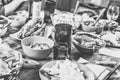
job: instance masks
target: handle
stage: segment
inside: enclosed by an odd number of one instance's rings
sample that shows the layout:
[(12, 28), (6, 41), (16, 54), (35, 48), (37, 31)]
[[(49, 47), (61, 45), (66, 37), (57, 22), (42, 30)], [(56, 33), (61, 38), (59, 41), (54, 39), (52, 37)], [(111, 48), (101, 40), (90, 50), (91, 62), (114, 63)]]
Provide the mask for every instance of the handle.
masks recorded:
[(75, 7), (73, 14), (74, 15), (75, 15), (79, 5), (80, 1), (78, 0)]
[(120, 67), (120, 63), (118, 63), (112, 71), (102, 80), (109, 80), (109, 79), (112, 75), (112, 73), (113, 75), (115, 71)]

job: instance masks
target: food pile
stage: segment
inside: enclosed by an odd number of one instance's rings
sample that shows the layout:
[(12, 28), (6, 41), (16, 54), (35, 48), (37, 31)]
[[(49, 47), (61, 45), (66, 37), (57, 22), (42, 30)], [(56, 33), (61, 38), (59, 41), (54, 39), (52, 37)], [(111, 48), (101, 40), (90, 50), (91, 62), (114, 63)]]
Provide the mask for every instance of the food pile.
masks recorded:
[[(24, 11), (18, 11), (17, 10), (16, 15), (12, 15), (8, 16), (8, 18), (11, 23), (10, 25), (12, 29), (17, 30), (19, 30), (21, 26), (23, 26), (27, 20), (28, 14), (28, 12), (23, 10)], [(12, 32), (12, 31), (11, 30), (11, 32)], [(13, 30), (13, 32), (14, 32), (14, 31)]]
[(77, 33), (73, 39), (76, 40), (72, 42), (76, 44), (79, 46), (81, 46), (87, 48), (93, 49), (97, 49), (102, 48), (100, 47), (104, 45), (104, 44), (102, 40), (96, 36), (91, 34), (85, 33), (87, 34), (83, 33), (78, 33), (78, 35)]
[(116, 47), (120, 47), (120, 32), (118, 31), (114, 31), (116, 32), (108, 32), (101, 36), (101, 39), (105, 40), (107, 46)]
[[(4, 62), (4, 61), (0, 59), (0, 76), (3, 75), (9, 74), (11, 70), (8, 66), (8, 64)], [(2, 80), (1, 78), (0, 80)]]
[(49, 49), (50, 48), (48, 44), (44, 43), (36, 43), (29, 46), (34, 49), (41, 50)]
[[(22, 57), (21, 53), (15, 50), (11, 49), (9, 45), (2, 41), (2, 39), (0, 39), (0, 76), (9, 74), (11, 71), (17, 69), (15, 68), (20, 68), (22, 65)], [(2, 80), (1, 78), (0, 80)]]
[(17, 68), (22, 66), (22, 58), (21, 53), (15, 50), (11, 50), (3, 51), (4, 50), (0, 51), (0, 56), (2, 57), (0, 57), (4, 62), (5, 63), (8, 65), (8, 69), (9, 67), (12, 71), (13, 70)]
[(82, 17), (81, 16), (76, 14), (76, 15), (71, 14), (73, 13), (69, 13), (65, 12), (67, 13), (60, 13), (51, 15), (51, 17), (53, 25), (55, 25), (59, 23), (64, 23), (71, 24), (73, 27), (73, 29), (78, 28), (82, 19)]
[(98, 26), (102, 26), (103, 28), (103, 30), (107, 31), (109, 28), (111, 31), (118, 27), (118, 23), (116, 21), (112, 21), (105, 19), (100, 19), (97, 23), (96, 25)]
[(44, 36), (45, 35), (44, 32), (45, 34), (46, 25), (45, 24), (41, 24), (40, 20), (29, 20), (22, 28), (19, 32), (20, 33), (16, 36), (20, 39), (24, 39), (23, 38), (31, 36), (36, 36), (34, 35), (39, 36)]
[(103, 30), (101, 34), (100, 33), (100, 38), (104, 40), (106, 43), (107, 48), (108, 46), (111, 47), (120, 47), (120, 42), (119, 44), (120, 40), (119, 37), (120, 39), (120, 30), (116, 30), (118, 27), (119, 29), (119, 24), (115, 21), (105, 20), (107, 19), (102, 19), (98, 21), (100, 22), (96, 23), (98, 24), (96, 25), (103, 26)]
[(51, 77), (51, 80), (85, 80), (84, 75), (83, 77), (83, 72), (79, 69), (78, 64), (72, 62), (68, 60), (64, 60), (66, 61), (56, 61), (55, 65), (51, 67), (49, 67), (49, 66), (44, 68), (43, 70), (44, 70), (49, 74), (54, 75), (49, 77)]

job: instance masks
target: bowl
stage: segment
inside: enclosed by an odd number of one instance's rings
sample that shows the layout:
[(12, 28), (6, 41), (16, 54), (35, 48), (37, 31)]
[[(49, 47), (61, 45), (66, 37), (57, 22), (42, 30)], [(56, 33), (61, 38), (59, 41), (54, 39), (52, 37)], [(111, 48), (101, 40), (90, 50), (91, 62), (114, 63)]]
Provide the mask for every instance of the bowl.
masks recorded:
[(91, 24), (94, 24), (94, 21), (85, 21), (81, 23), (82, 29), (83, 31), (88, 32), (96, 32), (96, 31), (99, 27), (94, 26)]
[[(94, 34), (85, 32), (80, 32), (76, 33), (73, 37), (72, 35), (72, 42), (75, 47), (82, 53), (80, 54), (89, 55), (90, 55), (102, 48), (105, 47), (106, 43), (105, 45), (104, 39), (103, 41), (101, 38)], [(84, 36), (88, 35), (86, 36), (90, 37), (94, 39), (91, 41), (92, 42), (87, 44), (88, 41), (89, 43), (89, 38), (87, 39), (86, 37), (87, 41), (85, 43), (85, 40), (81, 39), (77, 39), (77, 42), (75, 39), (76, 36), (81, 36), (82, 35), (86, 35)], [(83, 38), (83, 37), (82, 36), (82, 38)], [(78, 42), (78, 40), (79, 40), (79, 41)]]
[[(42, 73), (43, 71), (45, 71), (46, 69), (54, 67), (54, 71), (57, 72), (55, 71), (56, 70), (57, 65), (59, 65), (59, 62), (63, 63), (63, 66), (66, 66), (67, 65), (68, 66), (68, 65), (70, 66), (68, 61), (65, 60), (59, 60), (58, 62), (56, 59), (55, 61), (50, 61), (50, 62), (46, 63), (39, 69), (39, 76), (40, 76), (41, 80), (50, 80), (50, 78), (47, 75), (45, 75)], [(80, 64), (79, 63), (77, 64), (78, 65), (80, 70), (82, 70), (83, 74), (85, 74), (83, 75), (84, 78), (85, 78), (84, 75), (86, 76), (87, 79), (86, 80), (95, 80), (95, 76), (94, 73), (89, 68), (82, 64)], [(70, 61), (70, 63), (75, 63), (74, 68), (76, 65), (77, 62)], [(60, 80), (60, 79), (56, 79), (56, 78), (54, 80)], [(72, 71), (72, 70), (69, 70), (69, 71)], [(66, 80), (69, 80), (69, 79), (66, 79)], [(67, 70), (67, 69), (64, 69)], [(83, 80), (83, 79), (80, 79)], [(58, 64), (56, 65), (56, 64)], [(81, 74), (80, 75), (81, 76)], [(66, 63), (67, 63), (67, 64)], [(65, 64), (65, 65), (64, 64)], [(73, 65), (73, 64), (72, 65)], [(56, 66), (56, 67), (55, 66)], [(78, 68), (77, 68), (78, 69)], [(60, 71), (61, 71), (61, 70)], [(42, 71), (42, 72), (41, 71)], [(59, 72), (59, 71), (58, 71)], [(59, 74), (59, 73), (58, 74)], [(72, 76), (72, 75), (71, 75)], [(64, 80), (65, 80), (65, 79)]]
[(76, 14), (76, 15), (71, 14), (73, 13), (67, 12), (62, 12), (60, 13), (55, 13), (50, 15), (52, 16), (50, 16), (53, 24), (55, 27), (56, 24), (63, 23), (69, 24), (73, 26), (72, 28), (73, 30), (78, 28), (79, 27), (82, 20), (82, 17), (81, 16)]
[[(54, 41), (50, 39), (45, 37), (35, 36), (29, 36), (31, 37), (27, 37), (22, 40), (21, 43), (23, 50), (24, 54), (23, 55), (27, 56), (27, 57), (38, 60), (43, 59), (49, 56), (52, 51), (52, 50), (54, 46)], [(44, 43), (48, 45), (50, 47), (47, 49), (35, 49), (30, 47), (31, 44), (35, 44), (36, 43)]]

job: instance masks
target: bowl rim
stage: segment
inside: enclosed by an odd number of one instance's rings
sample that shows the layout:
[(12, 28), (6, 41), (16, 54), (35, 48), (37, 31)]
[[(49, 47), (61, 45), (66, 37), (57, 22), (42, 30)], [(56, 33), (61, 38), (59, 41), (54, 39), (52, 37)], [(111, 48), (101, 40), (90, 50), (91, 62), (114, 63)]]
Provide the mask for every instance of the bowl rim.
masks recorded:
[[(78, 24), (75, 24), (73, 25), (74, 24), (68, 23), (69, 21), (65, 21), (65, 22), (63, 20), (59, 19), (60, 21), (63, 21), (58, 23), (58, 22), (56, 23), (54, 21), (56, 21), (54, 18), (55, 18), (55, 16), (61, 16), (62, 14), (63, 16), (72, 16), (73, 17), (74, 16), (73, 13), (67, 11), (63, 11), (58, 13), (53, 13), (50, 15), (50, 18), (51, 18), (52, 22), (55, 27), (55, 25), (60, 23), (66, 23), (66, 24), (69, 24), (73, 26), (75, 25), (75, 26), (79, 26), (81, 21), (82, 21), (82, 17), (80, 16), (81, 15), (75, 14), (75, 16), (79, 16), (81, 18), (78, 20), (78, 22), (75, 22), (73, 21), (73, 23), (78, 23)], [(57, 20), (57, 21), (59, 21)]]
[(40, 38), (44, 38), (50, 40), (52, 43), (53, 44), (51, 48), (51, 46), (47, 49), (41, 49), (41, 51), (45, 51), (50, 49), (54, 47), (54, 41), (51, 39), (46, 37), (40, 36), (28, 36), (30, 37), (25, 37), (25, 38), (21, 40), (21, 43), (22, 47), (25, 47), (29, 49), (36, 50), (40, 50), (38, 49), (31, 48), (31, 47), (24, 44), (24, 40), (28, 39), (29, 38), (33, 38), (35, 37), (38, 38), (36, 37)]

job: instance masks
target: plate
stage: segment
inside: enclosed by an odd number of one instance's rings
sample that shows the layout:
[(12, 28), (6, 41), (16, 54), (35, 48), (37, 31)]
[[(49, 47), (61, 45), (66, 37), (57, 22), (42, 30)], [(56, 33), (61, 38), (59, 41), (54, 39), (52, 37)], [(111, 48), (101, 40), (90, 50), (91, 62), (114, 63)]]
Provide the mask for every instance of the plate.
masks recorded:
[[(95, 76), (94, 76), (94, 73), (89, 68), (82, 64), (80, 64), (76, 62), (70, 61), (69, 60), (60, 60), (58, 61), (57, 59), (56, 61), (51, 61), (45, 64), (41, 67), (41, 69), (39, 70), (39, 75), (40, 75), (41, 80), (50, 80), (40, 72), (41, 70), (44, 70), (45, 68), (51, 68), (51, 67), (54, 67), (55, 68), (55, 65), (57, 67), (56, 64), (59, 64), (60, 61), (61, 63), (66, 64), (63, 67), (67, 65), (70, 65), (69, 63), (71, 63), (71, 64), (75, 64), (74, 68), (77, 65), (79, 70), (80, 69), (81, 71), (83, 71), (84, 76), (86, 76), (86, 80), (95, 80)], [(55, 78), (55, 80), (60, 80), (60, 79), (57, 79)], [(84, 80), (84, 79), (81, 79), (81, 80)], [(81, 75), (78, 75), (81, 76)], [(73, 76), (71, 75), (71, 76)], [(54, 69), (55, 70), (55, 69)], [(66, 69), (65, 69), (66, 70)], [(63, 70), (64, 71), (64, 70)], [(70, 70), (71, 71), (71, 70)]]
[[(10, 50), (11, 49), (7, 50), (2, 49), (4, 50), (0, 49), (0, 63), (1, 61), (0, 67), (1, 71), (0, 69), (0, 75), (6, 75), (12, 72), (13, 70), (14, 72), (17, 68), (19, 70), (22, 66), (23, 62), (22, 58), (22, 54), (19, 52), (15, 50), (12, 49)], [(9, 61), (8, 62), (8, 60), (9, 60)], [(16, 64), (16, 65), (15, 66), (15, 64)], [(8, 77), (9, 77), (9, 76), (8, 75)]]
[(103, 39), (106, 43), (106, 47), (120, 48), (120, 32), (119, 31), (109, 32), (108, 31), (104, 33), (101, 37), (101, 39)]
[[(15, 60), (19, 60), (21, 64), (22, 64), (22, 55), (19, 51), (11, 49), (8, 49), (7, 51), (7, 48), (5, 52), (5, 49), (0, 49), (0, 59), (4, 59), (3, 60), (13, 56), (17, 59)], [(18, 66), (21, 67), (23, 66), (21, 65), (20, 65)]]

